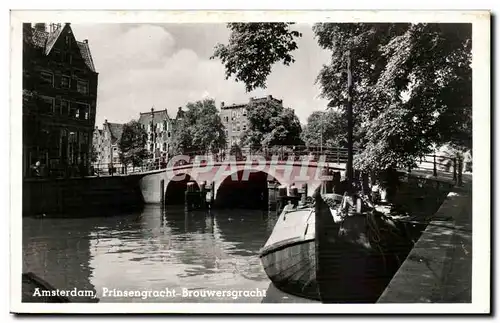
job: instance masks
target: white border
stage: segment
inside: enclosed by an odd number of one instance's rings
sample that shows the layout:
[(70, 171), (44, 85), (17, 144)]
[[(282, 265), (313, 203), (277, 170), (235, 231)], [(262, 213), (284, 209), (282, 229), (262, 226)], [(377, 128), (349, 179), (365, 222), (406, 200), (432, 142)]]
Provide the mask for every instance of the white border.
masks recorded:
[[(313, 11), (309, 12), (289, 11), (205, 12), (119, 11), (12, 11), (11, 16), (11, 146), (11, 211), (10, 224), (11, 236), (11, 311), (18, 312), (45, 313), (141, 313), (327, 313), (335, 314), (348, 313), (482, 313), (489, 312), (490, 288), (490, 202), (485, 200), (490, 194), (489, 188), (490, 178), (490, 47), (490, 17), (488, 12), (430, 11), (405, 12), (401, 11)], [(159, 303), (149, 304), (112, 304), (108, 303), (86, 304), (28, 304), (20, 302), (22, 259), (21, 190), (22, 166), (20, 162), (22, 154), (21, 135), (21, 59), (22, 21), (70, 21), (74, 23), (132, 22), (136, 23), (153, 22), (218, 22), (231, 20), (246, 21), (282, 21), (311, 22), (324, 21), (347, 22), (359, 21), (372, 22), (473, 22), (473, 94), (474, 160), (473, 229), (473, 267), (472, 304), (379, 304), (357, 305), (293, 304), (210, 304), (197, 303), (196, 305), (180, 303), (172, 304)]]

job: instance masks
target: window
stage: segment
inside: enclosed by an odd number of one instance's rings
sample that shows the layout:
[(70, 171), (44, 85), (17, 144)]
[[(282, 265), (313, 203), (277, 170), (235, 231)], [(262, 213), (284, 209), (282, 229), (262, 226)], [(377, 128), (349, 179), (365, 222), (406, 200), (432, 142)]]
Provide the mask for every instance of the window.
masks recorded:
[(70, 116), (79, 119), (89, 120), (89, 105), (84, 103), (72, 103), (70, 107)]
[(66, 100), (61, 100), (60, 113), (62, 115), (63, 115), (67, 116), (69, 113), (69, 102)]
[(164, 131), (168, 130), (168, 122), (166, 121), (164, 121), (164, 126), (163, 124), (164, 129), (162, 130), (166, 130)]
[(69, 76), (67, 76), (63, 75), (61, 78), (61, 88), (65, 88), (66, 89), (70, 88), (70, 80), (71, 80)]
[(40, 109), (40, 113), (47, 114), (53, 113), (54, 111), (54, 98), (45, 96), (40, 96), (41, 100)]
[(84, 80), (78, 80), (77, 83), (77, 91), (80, 93), (84, 94), (88, 94), (88, 81)]
[(65, 38), (65, 43), (67, 47), (70, 47), (71, 45), (71, 36), (69, 35), (68, 34)]
[(154, 149), (154, 145), (152, 144), (150, 144), (150, 149), (148, 149), (152, 152)]
[(243, 111), (243, 116), (247, 116), (247, 112), (245, 108)]
[(72, 64), (72, 57), (71, 53), (64, 53), (64, 58), (63, 62), (65, 63)]
[(171, 136), (171, 132), (168, 132), (167, 137), (170, 138)]
[(164, 142), (163, 145), (163, 151), (166, 151), (167, 149), (167, 143)]
[(247, 129), (247, 125), (245, 124), (244, 123), (242, 129), (243, 127), (243, 131), (246, 131)]
[(229, 121), (229, 117), (227, 116), (225, 116), (224, 119), (226, 123)]
[(54, 77), (52, 73), (48, 72), (46, 72), (42, 71), (40, 74), (41, 78), (41, 82), (44, 84), (47, 84), (53, 86), (54, 84)]
[(57, 50), (54, 50), (52, 51), (53, 59), (55, 62), (60, 62), (62, 61), (62, 57), (61, 52)]

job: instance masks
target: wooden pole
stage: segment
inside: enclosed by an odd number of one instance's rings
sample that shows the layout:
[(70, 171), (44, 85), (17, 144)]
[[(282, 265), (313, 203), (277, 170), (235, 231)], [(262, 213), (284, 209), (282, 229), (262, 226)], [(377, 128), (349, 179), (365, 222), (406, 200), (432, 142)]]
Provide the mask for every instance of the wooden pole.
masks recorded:
[(348, 185), (348, 192), (352, 194), (353, 168), (353, 130), (354, 124), (353, 119), (352, 96), (352, 76), (351, 67), (352, 61), (350, 50), (346, 52), (347, 60), (347, 75), (348, 79), (347, 82), (347, 113), (348, 131), (348, 135), (347, 142), (348, 152), (346, 170), (346, 174)]

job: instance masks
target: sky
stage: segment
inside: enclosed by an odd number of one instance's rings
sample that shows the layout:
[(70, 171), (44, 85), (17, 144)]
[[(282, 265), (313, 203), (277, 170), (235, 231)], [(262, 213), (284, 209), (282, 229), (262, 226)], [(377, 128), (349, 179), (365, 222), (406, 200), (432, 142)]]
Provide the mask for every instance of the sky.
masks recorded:
[(259, 97), (270, 95), (283, 100), (284, 106), (294, 109), (301, 122), (305, 123), (309, 114), (314, 111), (326, 109), (327, 100), (320, 98), (320, 86), (314, 83), (323, 64), (328, 63), (329, 53), (318, 46), (312, 31), (312, 24), (296, 24), (293, 28), (301, 32), (302, 36), (298, 41), (298, 49), (292, 52), (296, 62), (287, 67), (279, 63), (274, 66), (268, 80), (266, 89), (260, 89), (247, 93), (243, 84), (230, 79), (226, 81), (224, 67), (219, 59), (209, 59), (217, 42), (227, 44), (229, 31), (224, 24), (179, 23), (170, 24), (71, 24), (76, 40), (82, 41), (88, 39), (95, 67), (98, 74), (98, 91), (96, 125), (101, 128), (104, 121), (122, 123), (138, 118), (140, 112), (148, 112), (153, 106), (155, 110), (168, 110), (170, 116), (174, 117), (179, 107), (185, 107), (187, 103), (209, 97), (215, 99), (218, 109), (222, 100), (226, 105), (248, 102), (249, 97)]

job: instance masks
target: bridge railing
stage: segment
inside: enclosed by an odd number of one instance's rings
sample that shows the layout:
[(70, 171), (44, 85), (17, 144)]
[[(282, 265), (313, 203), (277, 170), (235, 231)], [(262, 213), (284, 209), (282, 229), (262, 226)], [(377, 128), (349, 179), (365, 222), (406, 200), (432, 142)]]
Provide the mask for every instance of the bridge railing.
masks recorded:
[(424, 155), (416, 164), (413, 168), (409, 167), (407, 171), (410, 173), (414, 170), (419, 171), (423, 171), (428, 173), (432, 172), (432, 176), (437, 177), (438, 175), (448, 177), (457, 183), (457, 185), (462, 185), (463, 164), (463, 160), (460, 156), (452, 157), (441, 155), (435, 153), (433, 154)]
[(221, 149), (216, 153), (208, 153), (204, 151), (187, 151), (183, 154), (190, 157), (189, 161), (179, 164), (190, 164), (196, 161), (196, 158), (204, 158), (210, 157), (217, 162), (223, 162), (233, 157), (237, 161), (245, 161), (257, 155), (263, 157), (267, 160), (277, 159), (280, 161), (301, 161), (305, 158), (312, 161), (319, 161), (321, 156), (325, 156), (327, 162), (338, 163), (346, 163), (348, 154), (346, 148), (336, 147), (322, 147), (300, 146), (276, 146), (272, 147), (258, 146), (248, 146), (250, 147), (232, 148), (227, 148)]

